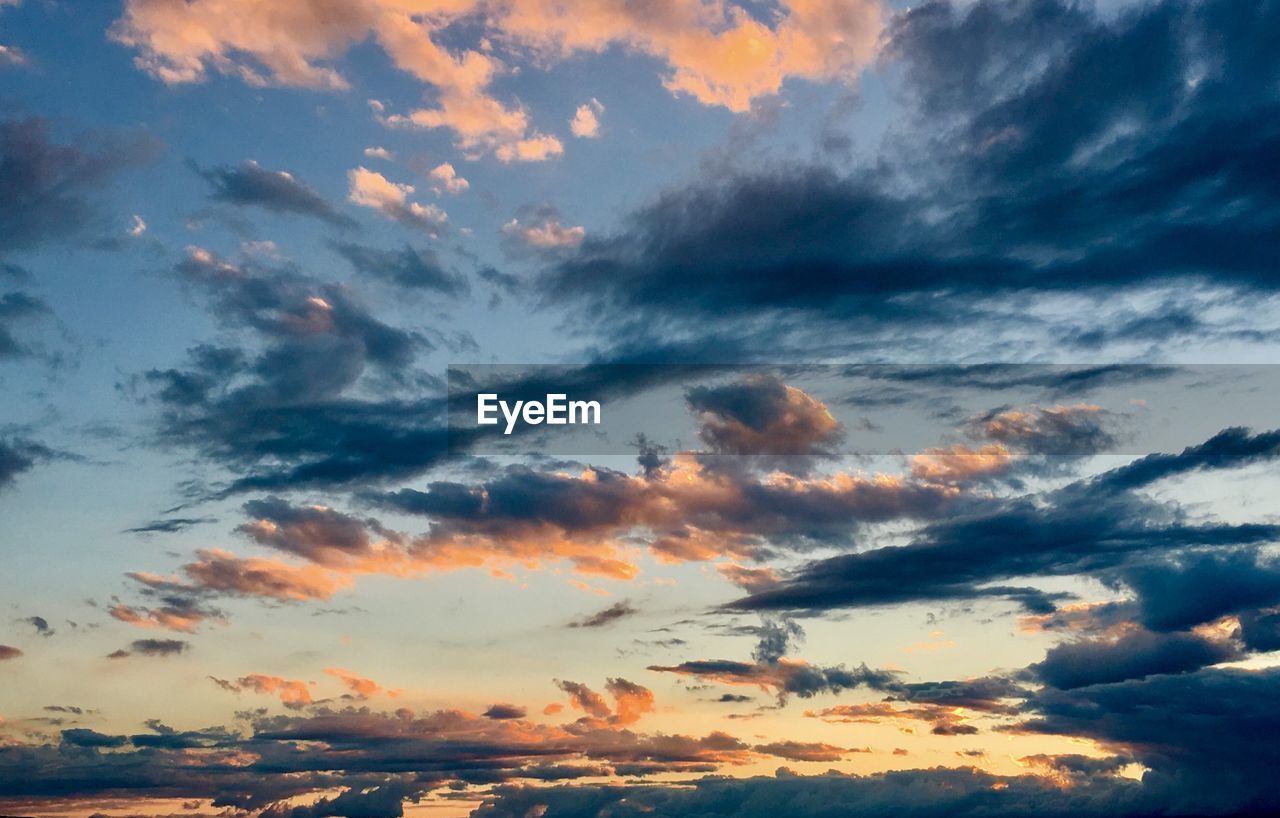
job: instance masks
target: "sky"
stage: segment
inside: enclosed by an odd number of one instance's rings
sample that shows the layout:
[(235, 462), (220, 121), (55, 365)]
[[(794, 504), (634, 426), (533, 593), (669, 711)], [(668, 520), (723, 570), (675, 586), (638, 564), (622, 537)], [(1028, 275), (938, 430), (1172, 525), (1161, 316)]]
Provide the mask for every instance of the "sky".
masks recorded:
[[(1267, 815), (1280, 811), (1280, 548), (1277, 399), (1280, 395), (1280, 2), (1220, 0), (330, 0), (0, 0), (0, 816), (221, 816), (225, 818), (943, 816)], [(482, 430), (470, 422), (474, 395), (485, 390), (527, 400), (555, 391), (603, 404), (601, 427)]]

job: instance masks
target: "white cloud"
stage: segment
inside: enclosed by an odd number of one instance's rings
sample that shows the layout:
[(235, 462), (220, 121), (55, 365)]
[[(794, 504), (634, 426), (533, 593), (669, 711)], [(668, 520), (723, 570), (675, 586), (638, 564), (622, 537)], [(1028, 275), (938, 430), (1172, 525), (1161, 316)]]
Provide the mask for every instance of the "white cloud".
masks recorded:
[(433, 204), (423, 205), (409, 199), (416, 190), (412, 185), (392, 182), (380, 173), (360, 167), (348, 172), (350, 202), (376, 210), (389, 219), (423, 230), (434, 237), (443, 232), (447, 219), (447, 214)]
[(585, 237), (585, 228), (581, 226), (564, 226), (559, 211), (551, 205), (524, 210), (500, 229), (507, 242), (507, 250), (518, 255), (522, 250), (549, 251), (573, 248), (581, 244)]
[(600, 136), (600, 124), (598, 115), (604, 112), (605, 106), (593, 97), (589, 102), (579, 106), (569, 124), (573, 135), (580, 138), (594, 138)]
[(364, 149), (363, 154), (367, 157), (381, 159), (386, 161), (390, 161), (394, 159), (394, 154), (385, 148), (380, 146), (371, 146)]
[(470, 185), (467, 179), (457, 175), (455, 168), (449, 163), (442, 163), (430, 171), (428, 175), (433, 180), (433, 190), (438, 194), (445, 192), (455, 194), (460, 193), (468, 189)]

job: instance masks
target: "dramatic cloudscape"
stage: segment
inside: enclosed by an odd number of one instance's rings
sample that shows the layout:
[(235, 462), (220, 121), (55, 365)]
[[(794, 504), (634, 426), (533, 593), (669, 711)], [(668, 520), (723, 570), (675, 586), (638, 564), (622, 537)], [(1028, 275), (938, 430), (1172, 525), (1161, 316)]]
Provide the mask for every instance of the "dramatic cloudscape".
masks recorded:
[[(87, 818), (623, 818), (1121, 818), (1280, 814), (1280, 366), (1280, 1), (1187, 0), (0, 0), (0, 815)], [(516, 402), (562, 393), (603, 407), (600, 425), (477, 424), (477, 394)]]

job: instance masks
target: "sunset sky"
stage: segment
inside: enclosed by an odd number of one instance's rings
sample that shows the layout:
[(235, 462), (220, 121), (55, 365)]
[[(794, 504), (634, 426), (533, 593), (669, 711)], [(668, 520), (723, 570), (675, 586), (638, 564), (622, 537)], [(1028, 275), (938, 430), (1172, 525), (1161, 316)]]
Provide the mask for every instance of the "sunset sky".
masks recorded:
[[(475, 818), (1266, 815), (1280, 813), (1280, 474), (1280, 2), (1222, 0), (177, 0), (0, 0), (0, 816)], [(553, 390), (602, 402), (603, 426), (483, 437), (465, 421), (477, 386), (527, 398)]]

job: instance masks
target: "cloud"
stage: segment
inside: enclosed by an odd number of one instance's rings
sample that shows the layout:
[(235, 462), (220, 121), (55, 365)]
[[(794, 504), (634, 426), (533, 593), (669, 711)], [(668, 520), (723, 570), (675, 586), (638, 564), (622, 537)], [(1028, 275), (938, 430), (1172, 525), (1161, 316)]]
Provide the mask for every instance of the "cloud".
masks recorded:
[(673, 93), (688, 95), (706, 105), (717, 105), (739, 112), (748, 110), (757, 98), (778, 93), (788, 78), (853, 81), (859, 69), (871, 61), (882, 26), (882, 4), (875, 2), (834, 3), (823, 0), (790, 0), (780, 3), (773, 16), (763, 21), (739, 5), (688, 1), (670, 3), (660, 9), (642, 9), (615, 2), (598, 3), (586, 2), (555, 3), (540, 1), (505, 5), (498, 27), (506, 34), (549, 55), (567, 55), (582, 51), (601, 52), (615, 44), (664, 60), (668, 69), (662, 84)]
[[(196, 552), (197, 561), (184, 565), (183, 570), (191, 579), (197, 588), (229, 595), (267, 598), (282, 601), (304, 601), (330, 598), (336, 592), (349, 586), (350, 579), (342, 575), (313, 566), (293, 566), (277, 560), (254, 558), (240, 558), (221, 549), (201, 549)], [(149, 576), (134, 574), (136, 579), (148, 584)]]
[[(908, 111), (873, 162), (838, 171), (819, 163), (757, 163), (744, 170), (713, 168), (625, 216), (614, 230), (595, 230), (574, 252), (548, 265), (539, 286), (547, 303), (576, 311), (582, 328), (596, 331), (620, 347), (661, 351), (673, 335), (735, 340), (735, 348), (760, 357), (785, 349), (877, 350), (895, 342), (930, 350), (978, 319), (997, 336), (1027, 328), (1060, 339), (1149, 346), (1173, 338), (1237, 332), (1239, 323), (1220, 323), (1213, 329), (1179, 320), (1168, 303), (1138, 302), (1120, 323), (1104, 300), (1151, 291), (1217, 293), (1220, 301), (1241, 307), (1248, 293), (1274, 294), (1275, 185), (1251, 170), (1264, 165), (1280, 136), (1268, 112), (1280, 106), (1274, 66), (1254, 59), (1280, 25), (1271, 8), (1239, 27), (1229, 2), (1151, 3), (1106, 18), (1071, 2), (923, 4), (894, 15), (886, 35), (891, 91)], [(1036, 328), (1023, 320), (1027, 303), (1060, 305), (1069, 292), (1073, 305), (1069, 318)], [(1106, 95), (1096, 92), (1098, 75), (1111, 77)], [(1258, 218), (1237, 219), (1239, 202)], [(1216, 137), (1236, 133), (1228, 151)], [(1140, 66), (1132, 61), (1138, 52), (1152, 58)]]
[(198, 600), (179, 593), (161, 594), (162, 605), (154, 608), (136, 608), (120, 603), (113, 604), (107, 608), (108, 614), (119, 621), (145, 628), (159, 627), (184, 633), (194, 633), (206, 620), (213, 619), (220, 620), (224, 618), (221, 612), (203, 605)]
[(799, 389), (787, 385), (773, 375), (751, 376), (742, 382), (715, 386), (694, 386), (685, 393), (685, 400), (699, 420), (699, 436), (714, 452), (726, 454), (761, 454), (800, 455), (821, 453), (843, 437), (843, 430), (825, 405)]
[(29, 59), (24, 51), (15, 46), (0, 44), (0, 66), (9, 67), (28, 65)]
[(1275, 809), (1276, 794), (1267, 774), (1276, 761), (1272, 737), (1277, 726), (1277, 704), (1280, 700), (1280, 671), (1271, 670), (1207, 669), (1177, 675), (1152, 675), (1140, 680), (1086, 686), (1072, 690), (1044, 689), (1028, 701), (1027, 709), (1034, 714), (1016, 728), (1025, 732), (1082, 737), (1131, 754), (1152, 770), (1144, 778), (1144, 787), (1187, 814), (1210, 812), (1264, 813)]
[[(0, 441), (0, 492), (10, 487), (15, 483), (18, 476), (33, 469), (37, 464), (54, 459), (58, 455), (55, 451), (37, 442), (18, 438)], [(0, 336), (0, 343), (4, 337)]]
[(193, 518), (176, 517), (153, 520), (140, 526), (125, 529), (123, 533), (137, 533), (141, 534), (160, 533), (175, 533), (199, 525), (216, 522), (216, 518), (208, 517)]
[(55, 631), (44, 617), (38, 616), (33, 616), (23, 619), (22, 621), (32, 626), (38, 635), (45, 637), (49, 637), (54, 635)]
[(213, 200), (241, 206), (252, 205), (279, 213), (288, 213), (312, 217), (342, 227), (351, 227), (356, 224), (352, 219), (336, 211), (332, 205), (318, 193), (286, 171), (271, 171), (250, 160), (238, 166), (223, 166), (197, 171), (211, 186)]
[(334, 243), (333, 247), (358, 273), (388, 282), (408, 290), (432, 291), (446, 296), (456, 297), (464, 295), (470, 290), (465, 278), (456, 273), (445, 269), (435, 251), (430, 248), (414, 248), (407, 244), (401, 250), (383, 250), (355, 243)]
[(94, 730), (81, 728), (74, 728), (61, 731), (61, 742), (66, 745), (74, 747), (95, 748), (112, 748), (123, 747), (129, 743), (127, 736), (115, 736), (104, 734)]
[(575, 137), (584, 138), (596, 138), (600, 136), (600, 125), (598, 117), (604, 112), (605, 108), (597, 99), (593, 98), (589, 102), (578, 106), (570, 122), (570, 130)]
[(819, 742), (803, 742), (792, 740), (757, 745), (752, 748), (758, 752), (795, 761), (814, 762), (837, 762), (841, 760), (852, 751), (836, 746)]
[(435, 167), (427, 175), (432, 181), (433, 189), (438, 195), (443, 193), (458, 194), (470, 188), (470, 182), (458, 175), (452, 164), (445, 162)]
[(352, 697), (363, 700), (384, 691), (383, 687), (373, 680), (359, 675), (344, 668), (330, 667), (323, 669), (325, 673), (336, 678), (343, 683)]
[(1118, 442), (1117, 436), (1106, 427), (1111, 415), (1099, 405), (1083, 403), (1047, 407), (1033, 406), (1027, 409), (1000, 409), (969, 420), (967, 424), (969, 432), (975, 437), (993, 441), (1016, 451), (1038, 454), (1092, 454), (1107, 450)]
[(174, 270), (177, 277), (204, 297), (212, 316), (228, 331), (240, 334), (240, 346), (199, 345), (191, 349), (183, 366), (143, 372), (128, 384), (131, 392), (160, 406), (157, 430), (166, 443), (184, 446), (230, 468), (237, 478), (225, 491), (340, 483), (421, 471), (445, 454), (444, 401), (421, 397), (423, 382), (411, 371), (416, 354), (433, 346), (422, 334), (401, 330), (376, 319), (348, 287), (318, 280), (289, 265), (272, 268), (252, 259), (236, 264), (200, 247), (192, 247)]
[[(46, 301), (22, 291), (12, 291), (0, 295), (0, 359), (25, 357), (32, 354), (31, 348), (20, 339), (16, 332), (16, 325), (27, 324), (53, 314)], [(0, 476), (0, 484), (4, 480)]]
[(0, 661), (8, 660), (17, 658), (23, 655), (23, 651), (15, 647), (7, 645), (0, 645)]
[(601, 694), (578, 682), (557, 680), (556, 685), (569, 696), (571, 707), (586, 714), (579, 723), (584, 726), (597, 726), (610, 725), (625, 726), (633, 724), (654, 709), (654, 695), (648, 688), (621, 678), (609, 678), (606, 684), (606, 690), (615, 701), (612, 709)]
[(527, 708), (520, 706), (504, 703), (497, 703), (486, 709), (482, 715), (486, 718), (495, 720), (524, 719), (527, 715)]
[(151, 657), (168, 657), (183, 654), (191, 648), (190, 643), (181, 640), (165, 639), (140, 639), (132, 642), (128, 650), (122, 649), (115, 651), (107, 658), (120, 659), (133, 655), (139, 655)]
[(423, 231), (434, 238), (439, 236), (446, 228), (447, 214), (433, 204), (423, 205), (408, 199), (416, 191), (412, 185), (392, 182), (381, 174), (362, 167), (348, 171), (349, 189), (349, 200), (358, 205), (376, 210), (388, 219)]
[[(1151, 455), (1041, 495), (960, 503), (946, 519), (926, 525), (904, 546), (883, 547), (812, 562), (777, 585), (733, 603), (735, 608), (755, 610), (814, 610), (900, 603), (910, 601), (1003, 597), (1018, 601), (1034, 613), (1051, 613), (1052, 600), (1036, 589), (1002, 583), (1025, 578), (1088, 573), (1110, 579), (1120, 567), (1153, 555), (1171, 556), (1188, 548), (1246, 548), (1274, 538), (1277, 532), (1271, 524), (1188, 523), (1171, 507), (1137, 494), (1135, 490), (1169, 476), (1207, 469), (1232, 468), (1276, 456), (1276, 433), (1231, 429), (1177, 455)], [(1014, 552), (1006, 547), (1012, 537), (1021, 544)]]
[(286, 679), (281, 677), (255, 673), (241, 677), (235, 682), (212, 678), (219, 687), (232, 692), (248, 691), (260, 694), (277, 695), (285, 707), (292, 709), (299, 709), (313, 702), (309, 684), (303, 681)]
[(1047, 684), (1060, 690), (1143, 678), (1155, 674), (1183, 673), (1221, 662), (1241, 658), (1240, 649), (1225, 640), (1216, 640), (1194, 634), (1157, 634), (1137, 629), (1116, 639), (1090, 639), (1067, 642), (1051, 648), (1043, 661), (1030, 668)]
[(585, 238), (585, 228), (581, 226), (565, 227), (561, 221), (561, 214), (554, 206), (524, 207), (516, 216), (502, 226), (500, 233), (503, 239), (503, 246), (509, 255), (519, 257), (533, 253), (554, 253), (578, 246)]
[(731, 472), (708, 468), (696, 458), (682, 454), (651, 476), (633, 476), (598, 467), (586, 469), (577, 475), (541, 472), (513, 465), (477, 486), (441, 480), (428, 484), (426, 491), (411, 489), (366, 494), (366, 499), (393, 511), (424, 516), (433, 522), (429, 533), (413, 542), (413, 559), (422, 569), (570, 560), (580, 572), (627, 580), (638, 571), (619, 541), (625, 535), (640, 537), (657, 559), (669, 562), (713, 559), (726, 556), (744, 558), (760, 553), (763, 548), (840, 540), (858, 527), (873, 522), (938, 515), (954, 492), (944, 487), (918, 485), (892, 476), (839, 473), (809, 480), (780, 473), (762, 478), (750, 472)]
[(966, 813), (1003, 818), (1017, 818), (1028, 815), (1089, 818), (1134, 813), (1148, 805), (1141, 800), (1141, 784), (1105, 773), (1086, 775), (1069, 789), (1043, 775), (998, 776), (970, 768), (909, 770), (860, 776), (832, 772), (819, 776), (799, 776), (784, 770), (773, 778), (704, 778), (683, 786), (501, 786), (476, 814), (478, 818), (518, 818), (541, 814), (563, 818), (586, 818), (602, 814), (663, 816), (714, 815), (723, 818), (766, 818), (781, 811), (801, 818), (833, 815), (833, 804), (842, 816), (853, 818), (879, 818), (907, 814), (924, 818), (941, 818)]
[(896, 672), (872, 669), (864, 665), (850, 669), (843, 666), (818, 667), (799, 660), (780, 658), (775, 661), (758, 661), (750, 663), (730, 660), (693, 660), (670, 666), (652, 665), (649, 670), (693, 677), (706, 682), (739, 686), (752, 686), (774, 694), (784, 703), (791, 693), (806, 699), (822, 693), (834, 694), (864, 686), (881, 690), (892, 687), (897, 682)]
[(53, 242), (70, 241), (91, 227), (101, 227), (106, 220), (102, 207), (93, 197), (122, 171), (149, 162), (158, 152), (157, 143), (141, 135), (123, 132), (95, 132), (82, 134), (67, 143), (56, 143), (50, 132), (50, 123), (40, 118), (0, 120), (0, 164), (6, 169), (0, 180), (0, 254), (28, 250)]
[(622, 619), (633, 616), (639, 612), (627, 600), (623, 600), (582, 619), (570, 623), (570, 627), (577, 628), (598, 628), (610, 625)]

